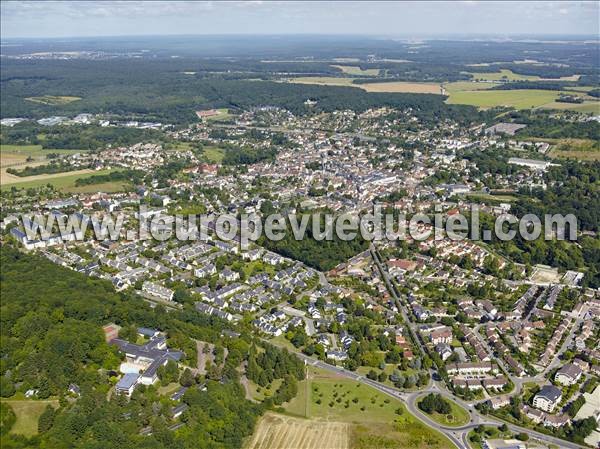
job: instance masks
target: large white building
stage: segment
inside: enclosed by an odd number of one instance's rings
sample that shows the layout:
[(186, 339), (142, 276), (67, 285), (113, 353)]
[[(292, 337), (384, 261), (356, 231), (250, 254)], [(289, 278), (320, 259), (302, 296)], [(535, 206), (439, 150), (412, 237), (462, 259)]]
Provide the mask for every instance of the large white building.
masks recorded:
[(562, 393), (560, 389), (553, 385), (546, 385), (534, 396), (533, 403), (534, 407), (547, 412), (552, 412), (562, 399)]

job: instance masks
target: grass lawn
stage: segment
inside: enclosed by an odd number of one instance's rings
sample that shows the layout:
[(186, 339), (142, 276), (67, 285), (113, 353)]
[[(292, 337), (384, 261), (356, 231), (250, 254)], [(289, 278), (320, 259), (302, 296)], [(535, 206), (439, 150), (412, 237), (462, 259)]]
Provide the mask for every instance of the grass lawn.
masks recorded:
[[(444, 425), (449, 426), (459, 427), (468, 423), (469, 421), (469, 413), (465, 410), (455, 402), (446, 398), (443, 398), (448, 401), (451, 407), (451, 411), (448, 415), (440, 414), (435, 412), (431, 414), (423, 412), (432, 419), (440, 424)], [(417, 400), (417, 405), (420, 403), (424, 396)]]
[(261, 387), (257, 384), (250, 380), (248, 380), (248, 390), (251, 397), (257, 401), (262, 401), (266, 398), (272, 396), (281, 385), (283, 379), (275, 379), (271, 384), (266, 387)]
[(351, 447), (358, 449), (369, 449), (378, 447), (401, 448), (452, 448), (451, 443), (442, 435), (424, 425), (409, 413), (401, 402), (372, 388), (314, 367), (308, 367), (308, 379), (299, 383), (297, 396), (284, 406), (287, 413), (308, 418), (312, 420), (343, 422), (351, 423)]
[(486, 202), (485, 201), (494, 203), (498, 203), (502, 202), (507, 203), (513, 202), (517, 200), (516, 196), (506, 195), (495, 195), (480, 193), (471, 193), (465, 196), (469, 199)]
[(165, 386), (160, 386), (158, 387), (158, 391), (159, 395), (168, 396), (170, 396), (181, 388), (180, 384), (176, 382), (172, 382)]
[(203, 151), (204, 154), (210, 162), (216, 163), (220, 163), (223, 159), (224, 155), (225, 154), (223, 149), (216, 147), (205, 147)]
[(11, 430), (11, 433), (23, 435), (27, 437), (30, 437), (38, 433), (38, 419), (48, 405), (58, 408), (58, 400), (2, 400), (2, 402), (9, 404), (16, 416), (16, 420)]

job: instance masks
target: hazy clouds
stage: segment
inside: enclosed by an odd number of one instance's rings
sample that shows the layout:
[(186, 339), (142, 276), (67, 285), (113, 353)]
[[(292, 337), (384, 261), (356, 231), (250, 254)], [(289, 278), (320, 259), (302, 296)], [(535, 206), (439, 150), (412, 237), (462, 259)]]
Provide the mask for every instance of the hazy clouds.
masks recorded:
[(267, 1), (233, 2), (172, 2), (101, 1), (95, 2), (3, 1), (1, 5), (2, 37), (51, 37), (108, 35), (213, 34), (301, 34), (306, 33), (331, 34), (363, 34), (392, 36), (450, 34), (599, 34), (599, 3), (595, 1), (510, 2), (480, 1), (438, 2), (274, 2)]

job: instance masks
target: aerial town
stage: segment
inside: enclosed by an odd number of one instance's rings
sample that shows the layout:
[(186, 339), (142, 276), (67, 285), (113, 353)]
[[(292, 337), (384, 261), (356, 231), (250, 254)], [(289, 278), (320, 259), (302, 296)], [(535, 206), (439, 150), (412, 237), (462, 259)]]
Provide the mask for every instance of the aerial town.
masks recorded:
[[(420, 61), (421, 43), (406, 41), (397, 55), (376, 39), (354, 59), (358, 43), (341, 41), (319, 59), (303, 56), (315, 50), (309, 42), (285, 45), (285, 52), (270, 41), (254, 56), (192, 58), (178, 40), (161, 49), (150, 39), (143, 45), (107, 41), (103, 46), (24, 43), (3, 53), (2, 172), (0, 229), (2, 309), (0, 380), (2, 447), (97, 447), (234, 449), (352, 449), (403, 448), (517, 449), (600, 448), (600, 166), (598, 160), (600, 121), (597, 57), (576, 39), (583, 56), (561, 43), (546, 63), (524, 59), (533, 43), (490, 43), (495, 58), (509, 50), (516, 53), (509, 62), (490, 62), (484, 45), (431, 43), (436, 53)], [(550, 105), (465, 104), (452, 97), (489, 90), (527, 95), (557, 94)], [(386, 223), (360, 229), (351, 240), (327, 234), (328, 219), (364, 218), (382, 211)], [(239, 229), (249, 217), (265, 231), (275, 216), (283, 219), (277, 239), (264, 232), (246, 241)], [(445, 51), (457, 53), (458, 63), (430, 62)], [(151, 91), (163, 78), (171, 81), (168, 95)], [(237, 228), (225, 239), (221, 219), (227, 217)], [(215, 53), (233, 44), (217, 40)], [(304, 237), (294, 238), (301, 218)], [(72, 92), (60, 90), (72, 76)]]

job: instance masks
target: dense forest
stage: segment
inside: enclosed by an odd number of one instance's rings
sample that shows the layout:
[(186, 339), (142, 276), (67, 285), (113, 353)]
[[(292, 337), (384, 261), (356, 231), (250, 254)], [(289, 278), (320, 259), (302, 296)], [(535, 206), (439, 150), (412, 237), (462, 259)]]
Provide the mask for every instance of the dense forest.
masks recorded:
[[(400, 108), (412, 107), (420, 118), (431, 121), (452, 117), (461, 122), (469, 122), (480, 118), (475, 107), (445, 104), (439, 95), (365, 92), (351, 87), (310, 85), (240, 79), (219, 73), (207, 77), (205, 73), (183, 74), (198, 61), (173, 61), (125, 60), (116, 59), (107, 61), (36, 61), (8, 60), (2, 64), (2, 95), (1, 103), (2, 117), (27, 117), (36, 118), (58, 115), (72, 116), (80, 112), (112, 114), (134, 118), (143, 116), (144, 120), (180, 124), (196, 121), (195, 110), (216, 107), (243, 109), (267, 105), (280, 106), (300, 115), (349, 109), (360, 112), (373, 107), (386, 106)], [(65, 104), (43, 104), (29, 100), (44, 95), (66, 95), (81, 98)], [(316, 100), (316, 105), (310, 106), (305, 104), (306, 99)], [(51, 148), (66, 148), (58, 142), (53, 142)], [(79, 147), (85, 149), (89, 147), (84, 140)]]
[(11, 127), (3, 127), (0, 137), (0, 143), (5, 144), (34, 145), (42, 145), (46, 149), (96, 150), (112, 147), (126, 146), (141, 142), (159, 141), (165, 138), (163, 134), (156, 130), (118, 127), (104, 127), (93, 125), (78, 125), (51, 127), (46, 127), (28, 122), (24, 122)]
[[(313, 232), (313, 218), (310, 214), (307, 224), (305, 237), (296, 241), (290, 224), (289, 217), (286, 218), (286, 229), (281, 240), (269, 239), (263, 234), (258, 241), (259, 245), (287, 257), (301, 261), (312, 267), (326, 272), (339, 264), (346, 261), (355, 255), (367, 249), (368, 243), (358, 233), (357, 237), (348, 241), (341, 240), (333, 231), (331, 240), (324, 239), (320, 240), (315, 239)], [(325, 232), (324, 216), (321, 216), (321, 222), (318, 228), (320, 232)], [(297, 215), (297, 222), (301, 223), (302, 216)], [(335, 231), (335, 225), (332, 230)]]

